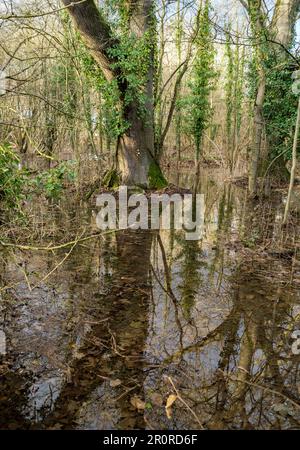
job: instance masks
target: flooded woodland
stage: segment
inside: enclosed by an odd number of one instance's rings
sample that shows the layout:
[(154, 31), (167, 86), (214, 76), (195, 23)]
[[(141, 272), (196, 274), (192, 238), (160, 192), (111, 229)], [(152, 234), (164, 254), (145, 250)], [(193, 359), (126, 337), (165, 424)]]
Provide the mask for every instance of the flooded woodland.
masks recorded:
[[(118, 230), (103, 236), (97, 236), (73, 246), (52, 251), (4, 250), (1, 259), (1, 326), (7, 337), (7, 354), (1, 365), (1, 424), (9, 424), (9, 428), (60, 429), (199, 429), (241, 429), (299, 428), (299, 356), (292, 354), (292, 333), (300, 327), (300, 264), (296, 254), (299, 247), (299, 221), (291, 224), (287, 234), (279, 226), (283, 208), (283, 195), (279, 190), (270, 199), (254, 204), (246, 198), (245, 189), (223, 181), (222, 173), (205, 169), (198, 178), (196, 189), (205, 195), (205, 219), (202, 241), (186, 241), (179, 230)], [(62, 241), (62, 234), (80, 236), (85, 229), (93, 236), (94, 223), (93, 206), (81, 202), (70, 205), (36, 205), (33, 220), (42, 243), (44, 226), (52, 233), (43, 244)], [(193, 188), (194, 176), (183, 172), (178, 175), (180, 184)], [(178, 396), (167, 418), (165, 406), (166, 399), (173, 393)]]
[[(229, 0), (173, 1), (50, 0), (38, 2), (11, 0), (0, 4), (0, 430), (300, 430), (300, 174), (298, 166), (300, 115), (299, 1), (271, 2)], [(127, 188), (140, 206), (153, 194), (169, 199), (170, 226), (164, 226), (162, 209), (158, 209), (157, 227), (135, 226), (137, 222), (150, 220), (151, 210), (141, 210), (134, 226), (120, 226), (120, 218), (101, 229), (99, 211), (111, 201), (121, 210), (120, 187)], [(172, 200), (190, 195), (194, 219), (196, 198), (201, 198), (199, 237), (189, 239), (185, 229), (175, 226), (180, 215)]]

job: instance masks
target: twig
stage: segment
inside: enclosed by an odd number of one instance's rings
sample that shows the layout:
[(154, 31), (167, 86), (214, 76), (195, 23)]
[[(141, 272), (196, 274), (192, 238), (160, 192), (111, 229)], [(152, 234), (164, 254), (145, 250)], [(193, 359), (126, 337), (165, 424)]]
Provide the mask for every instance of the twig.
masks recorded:
[(4, 247), (8, 247), (17, 248), (22, 250), (45, 251), (51, 251), (67, 247), (71, 245), (86, 241), (97, 237), (116, 232), (117, 230), (110, 230), (108, 231), (102, 232), (88, 236), (87, 236), (83, 238), (73, 240), (63, 244), (60, 244), (55, 246), (51, 246), (43, 247), (45, 246), (37, 247), (33, 246), (25, 245), (10, 243), (6, 243), (0, 240), (0, 244)]
[(175, 391), (177, 396), (178, 400), (182, 402), (185, 407), (189, 410), (196, 420), (200, 426), (201, 429), (205, 429), (204, 428), (200, 420), (196, 414), (187, 403), (181, 396), (178, 391), (171, 377), (168, 376), (167, 378), (170, 383)]
[(69, 251), (59, 263), (48, 273), (40, 280), (39, 280), (37, 284), (32, 287), (31, 290), (35, 289), (37, 287), (43, 282), (47, 279), (54, 273), (57, 268), (61, 266), (70, 255), (72, 252), (77, 243), (78, 243), (79, 239), (77, 240), (76, 240)]
[(296, 408), (300, 408), (300, 404), (299, 404), (288, 397), (284, 394), (278, 391), (259, 384), (244, 380), (241, 380), (235, 377), (233, 377), (228, 374), (227, 374), (221, 370), (219, 370), (224, 376), (232, 380), (232, 381), (244, 383), (250, 386), (256, 387), (279, 396), (291, 402)]
[(58, 12), (62, 11), (66, 9), (71, 8), (79, 4), (86, 2), (88, 0), (79, 0), (71, 2), (69, 5), (60, 8), (49, 11), (33, 14), (23, 14), (18, 15), (13, 13), (6, 15), (2, 15), (0, 16), (0, 20), (21, 19), (29, 19), (47, 16), (48, 15), (54, 14)]

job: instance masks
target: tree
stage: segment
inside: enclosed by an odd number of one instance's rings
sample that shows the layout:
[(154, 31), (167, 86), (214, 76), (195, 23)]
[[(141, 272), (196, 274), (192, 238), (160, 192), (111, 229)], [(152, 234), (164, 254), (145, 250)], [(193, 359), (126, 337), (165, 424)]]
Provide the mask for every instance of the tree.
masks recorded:
[[(177, 102), (176, 101), (175, 115), (175, 124), (176, 128), (175, 131), (176, 137), (175, 142), (178, 161), (180, 161), (181, 157), (181, 144), (182, 122), (182, 112), (180, 107), (181, 93), (181, 82), (178, 89)], [(177, 55), (179, 64), (181, 64), (182, 56), (182, 49), (183, 27), (183, 9), (181, 4), (181, 0), (177, 0), (176, 23), (176, 43)]]
[(227, 155), (228, 165), (231, 173), (233, 173), (238, 155), (242, 115), (243, 87), (245, 56), (245, 46), (240, 45), (239, 39), (238, 37), (234, 47), (231, 42), (231, 30), (229, 25), (226, 31), (226, 43), (225, 48), (227, 63), (226, 79), (224, 89), (225, 87), (226, 103), (226, 133)]
[(265, 120), (263, 112), (266, 93), (266, 64), (270, 57), (273, 62), (273, 70), (275, 70), (276, 64), (280, 60), (286, 60), (291, 43), (295, 22), (300, 5), (300, 0), (277, 0), (271, 21), (266, 9), (264, 2), (260, 0), (240, 0), (248, 13), (252, 30), (253, 38), (256, 44), (255, 49), (256, 68), (257, 72), (256, 90), (253, 114), (254, 121), (249, 172), (249, 190), (251, 194), (255, 194), (257, 187), (257, 178), (261, 153), (263, 132), (265, 128)]
[(300, 125), (300, 100), (299, 98), (298, 103), (297, 116), (295, 130), (294, 134), (294, 138), (292, 154), (292, 165), (291, 172), (290, 181), (287, 200), (286, 203), (285, 211), (284, 213), (283, 224), (286, 224), (288, 216), (290, 205), (293, 187), (294, 185), (297, 160), (297, 158), (298, 138)]
[(199, 161), (204, 132), (208, 125), (211, 114), (210, 96), (213, 86), (212, 82), (216, 74), (214, 70), (214, 59), (215, 53), (214, 46), (212, 42), (212, 28), (209, 16), (210, 8), (210, 1), (206, 0), (201, 13), (198, 19), (199, 20), (198, 27), (199, 31), (195, 41), (195, 59), (192, 74), (192, 80), (190, 84), (191, 93), (186, 102), (188, 109), (188, 128), (194, 140), (196, 148), (196, 161)]
[(81, 37), (94, 61), (101, 70), (106, 82), (114, 92), (116, 103), (115, 107), (118, 111), (121, 123), (118, 124), (116, 158), (116, 168), (120, 182), (130, 185), (140, 185), (148, 188), (155, 187), (162, 187), (166, 182), (154, 157), (154, 123), (153, 100), (154, 56), (156, 42), (154, 4), (152, 0), (122, 0), (117, 2), (117, 11), (121, 18), (122, 28), (121, 39), (117, 36), (102, 10), (97, 7), (93, 0), (75, 3), (71, 0), (62, 0), (68, 10)]

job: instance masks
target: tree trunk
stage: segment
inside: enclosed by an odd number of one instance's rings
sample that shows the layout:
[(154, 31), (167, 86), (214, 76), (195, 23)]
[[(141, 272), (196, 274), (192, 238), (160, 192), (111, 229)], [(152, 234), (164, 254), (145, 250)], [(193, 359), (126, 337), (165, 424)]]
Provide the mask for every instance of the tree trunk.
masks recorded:
[(299, 10), (300, 4), (300, 0), (277, 0), (271, 26), (272, 26), (274, 33), (276, 37), (275, 41), (288, 48), (291, 42), (293, 30), (297, 14)]
[(143, 121), (136, 117), (136, 110), (132, 110), (128, 115), (131, 125), (129, 129), (119, 139), (117, 150), (117, 169), (121, 179), (121, 183), (129, 185), (140, 185), (144, 187), (152, 187), (148, 177), (151, 176), (151, 168), (157, 165), (153, 157), (154, 149), (154, 145), (153, 138), (155, 133), (151, 134), (147, 127), (144, 126)]
[[(123, 184), (134, 185), (140, 185), (144, 187), (152, 187), (151, 176), (151, 171), (154, 167), (159, 170), (154, 158), (154, 94), (153, 90), (154, 78), (154, 46), (151, 41), (148, 65), (147, 79), (144, 87), (145, 99), (145, 117), (141, 118), (138, 113), (138, 105), (134, 103), (125, 109), (125, 119), (130, 125), (129, 129), (120, 137), (117, 150), (117, 168)], [(142, 39), (146, 32), (149, 31), (153, 21), (152, 0), (128, 0), (129, 20), (128, 28), (138, 39)], [(155, 38), (151, 35), (150, 39)]]
[(283, 221), (283, 224), (286, 224), (290, 207), (291, 197), (295, 179), (295, 175), (297, 162), (297, 155), (298, 139), (300, 124), (300, 99), (299, 97), (298, 106), (297, 116), (296, 123), (293, 145), (292, 158), (292, 165), (290, 177), (290, 181), (288, 193)]
[[(248, 12), (250, 18), (252, 30), (255, 36), (260, 39), (266, 39), (265, 45), (274, 52), (274, 58), (277, 54), (280, 59), (286, 59), (288, 50), (291, 43), (293, 31), (297, 14), (300, 6), (300, 0), (277, 0), (271, 23), (268, 23), (268, 18), (263, 3), (259, 0), (239, 0)], [(249, 190), (252, 195), (255, 194), (257, 187), (257, 175), (261, 153), (262, 136), (264, 125), (263, 110), (265, 95), (266, 83), (264, 67), (263, 67), (266, 51), (258, 47), (258, 53), (260, 68), (256, 99), (254, 109), (254, 123), (252, 147), (251, 160), (249, 168)]]
[(264, 125), (263, 110), (263, 106), (265, 94), (265, 77), (264, 70), (260, 68), (260, 76), (254, 109), (254, 121), (253, 138), (253, 142), (251, 154), (249, 176), (249, 191), (251, 195), (255, 195), (257, 188), (257, 177), (259, 162), (261, 151), (261, 147), (262, 137)]
[(150, 47), (146, 80), (143, 90), (146, 98), (144, 108), (146, 112), (142, 118), (139, 112), (139, 106), (135, 100), (129, 104), (125, 104), (124, 100), (128, 86), (125, 73), (123, 74), (117, 58), (111, 56), (110, 49), (120, 42), (114, 37), (111, 29), (101, 11), (96, 6), (93, 0), (87, 0), (74, 6), (71, 0), (62, 0), (72, 17), (75, 24), (92, 56), (101, 69), (104, 75), (109, 82), (116, 79), (120, 94), (119, 105), (115, 105), (123, 110), (123, 118), (130, 125), (123, 135), (119, 135), (117, 143), (116, 166), (121, 183), (131, 185), (140, 185), (147, 188), (160, 187), (167, 184), (154, 157), (154, 117), (153, 94), (154, 58), (154, 33), (150, 33), (153, 22), (153, 0), (129, 0), (125, 1), (127, 21), (127, 31), (135, 36), (137, 40), (142, 39), (149, 31), (149, 39), (147, 35), (147, 43)]

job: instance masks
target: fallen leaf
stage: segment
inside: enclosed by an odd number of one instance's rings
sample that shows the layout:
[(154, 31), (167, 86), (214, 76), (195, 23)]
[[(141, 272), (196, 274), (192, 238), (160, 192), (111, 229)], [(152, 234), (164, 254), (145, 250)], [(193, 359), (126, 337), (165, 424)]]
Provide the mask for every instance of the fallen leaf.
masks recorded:
[(168, 419), (171, 419), (172, 415), (172, 406), (175, 401), (176, 401), (178, 395), (172, 394), (168, 397), (165, 408), (166, 410), (166, 414)]
[(131, 398), (130, 402), (133, 407), (139, 410), (144, 410), (146, 405), (144, 401), (143, 401), (138, 397), (136, 395)]
[(122, 384), (121, 380), (117, 379), (113, 380), (110, 381), (110, 386), (113, 388), (118, 386)]
[(166, 408), (170, 408), (176, 400), (177, 399), (177, 395), (173, 394), (169, 395), (169, 396), (166, 403)]

